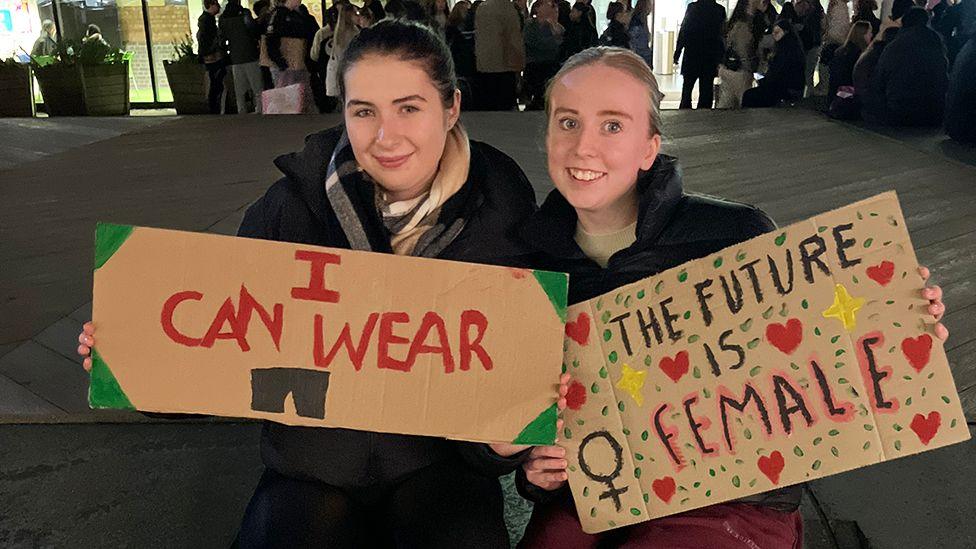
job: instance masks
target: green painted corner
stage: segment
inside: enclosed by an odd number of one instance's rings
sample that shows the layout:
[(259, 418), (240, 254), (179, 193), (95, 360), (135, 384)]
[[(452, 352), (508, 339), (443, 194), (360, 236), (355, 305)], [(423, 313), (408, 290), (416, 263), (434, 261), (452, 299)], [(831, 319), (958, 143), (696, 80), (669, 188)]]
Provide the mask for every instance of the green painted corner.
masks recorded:
[(135, 409), (121, 388), (117, 380), (96, 349), (92, 348), (92, 366), (89, 391), (89, 406), (94, 409)]
[(133, 231), (134, 227), (129, 225), (122, 225), (99, 222), (96, 227), (95, 242), (95, 252), (94, 269), (96, 270), (102, 267), (118, 250)]
[(533, 275), (547, 295), (561, 321), (565, 323), (567, 316), (568, 275), (564, 273), (553, 272), (537, 270), (533, 270)]
[(513, 442), (513, 444), (528, 445), (551, 445), (555, 443), (556, 435), (556, 427), (558, 412), (556, 403), (545, 410), (535, 419), (527, 425)]

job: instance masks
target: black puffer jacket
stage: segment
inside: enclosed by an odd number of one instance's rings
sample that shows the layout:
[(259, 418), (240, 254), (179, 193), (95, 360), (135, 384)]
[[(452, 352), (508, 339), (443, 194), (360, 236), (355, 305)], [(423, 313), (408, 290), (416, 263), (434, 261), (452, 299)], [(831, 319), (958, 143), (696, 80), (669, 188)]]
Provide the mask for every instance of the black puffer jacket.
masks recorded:
[[(463, 458), (475, 470), (489, 476), (505, 475), (519, 464), (523, 454), (501, 459), (484, 444), (455, 442), (429, 437), (374, 433), (344, 429), (296, 427), (267, 422), (263, 430), (261, 444), (263, 460), (266, 466), (286, 476), (315, 479), (334, 486), (349, 488), (381, 485), (439, 461)], [(463, 231), (437, 258), (478, 263), (526, 266), (526, 247), (517, 237), (517, 228), (535, 209), (534, 193), (523, 172), (512, 159), (489, 145), (472, 141), (469, 177), (463, 187), (442, 206), (442, 215), (460, 216), (467, 220)], [(340, 126), (307, 137), (304, 151), (278, 157), (275, 162), (285, 176), (273, 185), (265, 195), (248, 208), (238, 232), (240, 236), (349, 249), (349, 243), (326, 197), (324, 187), (327, 165), (342, 131)], [(373, 213), (364, 227), (376, 252), (392, 253), (388, 238), (371, 238), (387, 233), (374, 207), (372, 185), (365, 182), (359, 192), (351, 197), (357, 210)]]
[(260, 30), (257, 23), (252, 16), (250, 10), (243, 8), (239, 2), (228, 2), (219, 18), (218, 25), (222, 37), (227, 41), (231, 64), (243, 64), (258, 61), (259, 57), (258, 39)]
[[(606, 269), (588, 258), (576, 243), (574, 237), (577, 224), (577, 215), (572, 207), (558, 191), (551, 192), (538, 212), (527, 221), (521, 231), (522, 236), (536, 252), (534, 267), (570, 273), (569, 304), (584, 301), (690, 261), (709, 255), (727, 247), (773, 230), (776, 226), (767, 215), (753, 206), (683, 192), (681, 173), (676, 159), (660, 154), (650, 170), (641, 174), (638, 181), (638, 191), (640, 195), (636, 240), (631, 246), (610, 256)], [(801, 492), (798, 486), (757, 495), (738, 501), (765, 504), (787, 512), (798, 507)], [(520, 467), (517, 484), (520, 493), (528, 499), (539, 502), (549, 501), (556, 497), (568, 497), (567, 488), (554, 492), (547, 492), (527, 482)]]
[(924, 25), (910, 28), (902, 28), (895, 39), (886, 46), (872, 75), (868, 100), (865, 111), (867, 119), (889, 125), (906, 126), (934, 126), (942, 124), (945, 107), (945, 98), (948, 87), (948, 64), (945, 47), (939, 34)]

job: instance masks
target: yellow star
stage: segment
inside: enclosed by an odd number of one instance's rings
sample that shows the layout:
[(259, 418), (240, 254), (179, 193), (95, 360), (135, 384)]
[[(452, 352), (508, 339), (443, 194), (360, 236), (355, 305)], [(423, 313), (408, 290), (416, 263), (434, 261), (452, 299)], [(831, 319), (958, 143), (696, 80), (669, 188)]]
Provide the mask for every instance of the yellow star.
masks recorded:
[(622, 376), (615, 386), (629, 393), (638, 406), (642, 406), (643, 402), (643, 397), (642, 390), (647, 373), (646, 371), (639, 371), (632, 369), (627, 365), (623, 363), (622, 370)]
[(833, 304), (822, 312), (824, 318), (835, 318), (841, 321), (844, 327), (848, 332), (852, 332), (855, 328), (856, 324), (856, 313), (863, 307), (865, 300), (862, 298), (853, 298), (842, 284), (836, 284), (835, 288)]

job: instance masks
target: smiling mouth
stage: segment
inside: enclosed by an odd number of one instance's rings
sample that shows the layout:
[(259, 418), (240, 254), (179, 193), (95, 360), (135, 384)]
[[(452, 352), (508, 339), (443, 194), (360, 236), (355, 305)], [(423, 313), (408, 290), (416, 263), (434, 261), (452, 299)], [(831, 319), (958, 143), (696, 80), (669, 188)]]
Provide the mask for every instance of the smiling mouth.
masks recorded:
[(570, 177), (576, 181), (589, 183), (599, 179), (605, 176), (606, 172), (587, 170), (572, 168), (567, 168), (567, 171)]
[(399, 156), (383, 157), (374, 156), (377, 162), (383, 167), (388, 169), (397, 168), (406, 163), (406, 162), (413, 153)]

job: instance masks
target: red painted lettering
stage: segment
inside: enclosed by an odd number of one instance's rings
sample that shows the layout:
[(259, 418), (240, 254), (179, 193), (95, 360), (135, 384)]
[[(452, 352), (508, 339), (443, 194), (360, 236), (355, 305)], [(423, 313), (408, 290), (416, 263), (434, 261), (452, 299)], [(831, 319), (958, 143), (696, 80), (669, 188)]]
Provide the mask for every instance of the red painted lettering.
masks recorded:
[[(465, 371), (469, 370), (471, 359), (471, 353), (474, 352), (478, 357), (486, 371), (490, 371), (493, 367), (493, 362), (490, 356), (481, 344), (488, 327), (488, 321), (484, 314), (475, 310), (466, 310), (461, 313), (460, 336), (460, 370)], [(470, 339), (470, 327), (476, 328), (476, 334), (474, 340)]]
[(319, 314), (314, 315), (314, 331), (313, 355), (316, 366), (323, 368), (328, 368), (339, 351), (340, 347), (345, 346), (348, 356), (356, 371), (361, 370), (370, 339), (380, 314), (372, 312), (367, 319), (360, 335), (358, 344), (353, 345), (350, 326), (347, 321), (327, 355), (324, 352), (323, 316)]
[(176, 307), (185, 300), (194, 300), (198, 301), (203, 298), (203, 294), (195, 291), (183, 291), (175, 294), (168, 298), (164, 304), (161, 313), (161, 324), (164, 332), (173, 342), (190, 347), (195, 347), (200, 345), (202, 340), (198, 338), (192, 338), (182, 333), (176, 329), (173, 323), (173, 317)]
[[(447, 332), (443, 318), (434, 312), (429, 312), (424, 315), (421, 325), (416, 334), (409, 350), (407, 362), (411, 368), (419, 353), (435, 353), (441, 355), (445, 373), (450, 373), (454, 371), (454, 362), (447, 336)], [(427, 345), (426, 340), (432, 328), (436, 330), (439, 345)]]
[[(208, 348), (212, 347), (216, 339), (233, 339), (237, 341), (241, 351), (246, 352), (251, 349), (246, 339), (246, 327), (240, 324), (231, 298), (227, 298), (218, 311), (208, 331), (203, 338), (201, 342), (202, 346)], [(231, 331), (221, 331), (225, 324), (229, 325)]]
[(296, 250), (294, 259), (302, 261), (310, 261), (310, 279), (307, 287), (292, 287), (291, 296), (296, 299), (335, 303), (339, 302), (339, 292), (327, 289), (325, 285), (325, 269), (328, 264), (341, 264), (341, 258), (336, 254), (303, 250)]
[(388, 312), (381, 315), (378, 348), (378, 368), (383, 369), (390, 369), (408, 372), (413, 364), (409, 360), (399, 360), (390, 356), (388, 347), (392, 344), (403, 344), (410, 343), (409, 339), (402, 337), (393, 334), (393, 323), (405, 323), (409, 322), (409, 315), (404, 312)]
[(246, 335), (252, 313), (256, 311), (269, 333), (274, 343), (276, 350), (280, 351), (280, 342), (283, 326), (283, 304), (277, 303), (273, 305), (273, 316), (249, 293), (242, 283), (240, 294), (238, 319), (238, 325), (242, 327)]

